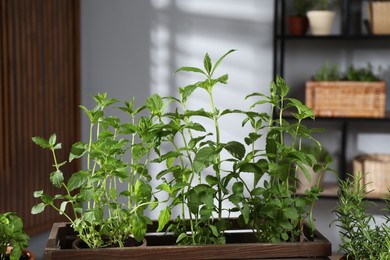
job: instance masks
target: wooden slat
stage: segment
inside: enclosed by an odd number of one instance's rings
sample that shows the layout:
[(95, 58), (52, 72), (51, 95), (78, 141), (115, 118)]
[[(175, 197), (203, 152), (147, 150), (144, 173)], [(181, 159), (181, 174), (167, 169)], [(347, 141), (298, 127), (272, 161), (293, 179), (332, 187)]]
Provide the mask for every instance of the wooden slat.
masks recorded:
[[(5, 42), (6, 37), (5, 28), (5, 18), (6, 20), (5, 11), (5, 0), (1, 0), (0, 3), (0, 61), (0, 86), (1, 84), (0, 93), (0, 104), (4, 104), (4, 93), (3, 93), (5, 77), (4, 75), (6, 66), (5, 51)], [(5, 127), (3, 110), (4, 110), (2, 105), (0, 105), (0, 144), (4, 147), (5, 137), (5, 133), (3, 130)], [(2, 149), (0, 149), (0, 172), (5, 174), (5, 151)], [(1, 211), (4, 204), (5, 206), (5, 198), (4, 191), (0, 191), (0, 209)]]
[[(14, 83), (14, 77), (11, 66), (13, 62), (14, 57), (13, 56), (14, 43), (11, 36), (11, 29), (7, 28), (8, 33), (7, 37), (8, 41), (8, 52), (5, 54), (8, 56), (10, 69), (8, 71), (8, 80), (5, 87), (6, 93), (7, 91), (6, 97), (5, 118), (7, 125), (6, 129), (7, 129), (6, 139), (8, 149), (4, 151), (8, 154), (7, 158), (8, 164), (6, 176), (7, 178), (7, 195), (12, 197), (7, 200), (8, 207), (12, 208), (16, 208), (14, 204), (15, 197), (14, 190), (12, 187), (13, 179), (12, 179), (14, 167), (12, 159), (15, 152), (12, 132), (13, 133), (15, 132), (14, 119), (13, 115), (14, 113), (14, 96), (13, 91), (15, 86)], [(13, 2), (9, 3), (7, 7), (8, 13), (8, 19), (7, 23), (12, 24), (13, 8)]]
[[(58, 161), (65, 161), (71, 145), (80, 137), (79, 106), (79, 70), (79, 0), (1, 0), (0, 5), (1, 36), (0, 47), (0, 178), (0, 212), (14, 211), (24, 219), (25, 227), (28, 232), (32, 234), (48, 228), (56, 221), (63, 219), (53, 210), (48, 210), (43, 214), (32, 216), (30, 212), (33, 205), (40, 202), (32, 197), (33, 191), (43, 189), (49, 193), (59, 192), (49, 183), (49, 175), (52, 170), (53, 159), (50, 153), (38, 147), (31, 141), (31, 137), (36, 136), (49, 137), (52, 133), (56, 133), (63, 144), (64, 149), (58, 153)], [(78, 169), (78, 164), (63, 168), (65, 178)]]
[[(41, 77), (40, 54), (42, 50), (40, 47), (41, 46), (40, 42), (41, 38), (37, 36), (41, 34), (40, 27), (40, 20), (41, 16), (39, 15), (40, 5), (39, 6), (40, 0), (34, 0), (32, 3), (32, 64), (33, 69), (32, 88), (34, 88), (33, 95), (33, 108), (31, 112), (31, 117), (34, 118), (32, 128), (32, 136), (38, 135), (39, 131), (39, 126), (42, 125), (42, 117), (38, 117), (40, 110), (40, 97), (42, 96), (41, 87)], [(32, 169), (33, 173), (38, 173), (36, 174), (32, 174), (32, 183), (31, 187), (38, 188), (39, 179), (42, 172), (42, 166), (39, 162), (40, 157), (38, 153), (38, 149), (37, 145), (32, 147), (33, 153), (33, 159), (34, 165)], [(31, 216), (30, 220), (30, 227), (40, 226), (36, 216)], [(31, 205), (32, 205), (36, 202), (33, 198)]]
[[(32, 74), (32, 18), (31, 14), (32, 6), (32, 1), (26, 1), (26, 10), (25, 14), (26, 20), (26, 32), (27, 36), (26, 45), (26, 75), (27, 79), (26, 92), (26, 120), (28, 127), (26, 127), (26, 139), (25, 141), (27, 149), (27, 153), (26, 157), (29, 158), (27, 162), (27, 176), (25, 176), (26, 182), (32, 184), (32, 178), (33, 174), (31, 174), (33, 167), (33, 158), (32, 147), (28, 141), (31, 137), (33, 133), (33, 122), (31, 114), (32, 110), (32, 81), (33, 83)], [(27, 205), (33, 205), (32, 188), (31, 184), (25, 192), (25, 200)], [(32, 226), (32, 218), (28, 218), (24, 220), (26, 226)]]

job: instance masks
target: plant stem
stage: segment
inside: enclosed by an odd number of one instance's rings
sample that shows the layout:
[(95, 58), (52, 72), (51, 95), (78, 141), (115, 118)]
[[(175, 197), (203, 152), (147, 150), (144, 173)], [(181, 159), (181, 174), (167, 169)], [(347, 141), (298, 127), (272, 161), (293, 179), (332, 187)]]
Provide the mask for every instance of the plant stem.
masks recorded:
[[(129, 178), (128, 185), (127, 189), (130, 194), (134, 193), (133, 192), (133, 181), (134, 183), (133, 177), (134, 179), (133, 169), (132, 167), (134, 163), (133, 152), (133, 146), (135, 142), (135, 133), (132, 133), (131, 136), (131, 157), (130, 161)], [(129, 209), (132, 208), (132, 203), (131, 196), (128, 196), (128, 207)], [(131, 114), (131, 118), (132, 124), (135, 124), (135, 118), (134, 114)]]
[[(90, 165), (91, 158), (90, 157), (92, 141), (93, 129), (93, 125), (91, 122), (90, 126), (89, 135), (88, 149), (87, 154), (87, 172), (90, 173), (92, 178), (93, 173), (91, 172)], [(87, 209), (91, 209), (91, 202), (90, 199), (87, 203)], [(91, 178), (88, 178), (88, 187), (90, 187), (91, 183)]]
[[(216, 165), (217, 165), (216, 169), (216, 177), (218, 181), (218, 186), (217, 190), (218, 196), (217, 201), (218, 199), (218, 220), (222, 220), (222, 191), (220, 185), (219, 186), (221, 179), (220, 172), (220, 168), (221, 160), (220, 153), (218, 153)], [(212, 106), (213, 119), (215, 127), (216, 135), (216, 146), (218, 150), (220, 146), (220, 133), (218, 121), (217, 113), (214, 102), (212, 92), (210, 87), (210, 90), (208, 91), (210, 100), (211, 108)]]

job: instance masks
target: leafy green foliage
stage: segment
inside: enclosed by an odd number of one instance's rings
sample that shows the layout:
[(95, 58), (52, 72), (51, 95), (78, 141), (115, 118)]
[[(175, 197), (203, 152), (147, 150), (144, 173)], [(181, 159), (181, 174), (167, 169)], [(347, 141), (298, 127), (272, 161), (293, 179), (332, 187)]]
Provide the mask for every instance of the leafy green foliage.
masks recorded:
[(315, 10), (330, 10), (338, 5), (339, 1), (340, 0), (312, 0), (312, 8)]
[(306, 16), (306, 12), (311, 8), (313, 4), (313, 0), (293, 0), (293, 4), (294, 10), (295, 15), (300, 16)]
[[(71, 147), (69, 162), (80, 159), (86, 159), (87, 169), (72, 174), (69, 179), (65, 179), (60, 169), (65, 163), (57, 163), (56, 152), (61, 146), (54, 134), (48, 139), (36, 137), (32, 140), (43, 148), (51, 151), (54, 159), (54, 170), (49, 177), (52, 184), (63, 192), (51, 197), (40, 190), (33, 194), (42, 201), (31, 209), (34, 214), (43, 212), (47, 206), (52, 207), (68, 218), (73, 227), (90, 247), (100, 247), (123, 243), (123, 239), (132, 233), (139, 241), (146, 232), (146, 225), (151, 221), (143, 214), (149, 205), (152, 210), (159, 204), (164, 206), (158, 217), (158, 231), (172, 231), (180, 244), (225, 244), (225, 232), (231, 224), (223, 215), (239, 214), (239, 222), (255, 231), (260, 242), (299, 241), (302, 223), (308, 218), (309, 225), (314, 229), (312, 209), (322, 189), (316, 185), (303, 196), (296, 196), (296, 169), (305, 166), (328, 169), (329, 159), (326, 165), (319, 165), (315, 157), (302, 151), (302, 140), (321, 146), (311, 135), (319, 129), (309, 129), (302, 124), (303, 120), (315, 119), (313, 112), (298, 100), (288, 97), (289, 87), (280, 76), (270, 86), (270, 94), (252, 93), (245, 98), (252, 101), (247, 110), (217, 108), (214, 101), (214, 89), (228, 83), (228, 74), (216, 75), (217, 69), (224, 59), (235, 50), (230, 50), (214, 62), (208, 54), (204, 55), (202, 68), (187, 66), (179, 68), (176, 72), (197, 73), (202, 79), (179, 89), (180, 98), (151, 95), (141, 107), (134, 108), (134, 99), (117, 108), (129, 116), (129, 122), (122, 123), (117, 116), (107, 116), (105, 108), (119, 102), (115, 99), (107, 98), (106, 93), (95, 96), (96, 106), (91, 109), (81, 106), (90, 121), (90, 135), (88, 143), (78, 142)], [(234, 114), (244, 118), (239, 127), (249, 127), (248, 134), (241, 140), (221, 140), (220, 120)], [(190, 110), (187, 106), (194, 91), (203, 91), (209, 97), (209, 106)], [(164, 169), (152, 176), (148, 171), (148, 162), (160, 164)], [(271, 107), (271, 113), (258, 113), (258, 106)], [(286, 121), (282, 114), (288, 110), (293, 116), (293, 120)], [(118, 191), (117, 182), (127, 183), (127, 189)], [(155, 191), (149, 184), (154, 177), (158, 183)], [(118, 203), (118, 196), (127, 199), (127, 203)], [(161, 193), (164, 200), (157, 201), (157, 193)], [(111, 237), (109, 241), (102, 240), (106, 236)], [(203, 125), (202, 120), (211, 122)], [(148, 116), (140, 115), (142, 110)], [(254, 181), (246, 182), (247, 177)]]
[(316, 73), (314, 77), (314, 80), (319, 81), (335, 81), (340, 80), (340, 77), (339, 66), (336, 64), (330, 67), (329, 66), (326, 62)]
[[(225, 241), (223, 234), (226, 226), (218, 223), (222, 223), (222, 202), (227, 199), (225, 193), (227, 188), (221, 185), (222, 180), (221, 171), (221, 150), (226, 150), (232, 157), (227, 160), (237, 160), (245, 155), (245, 147), (238, 142), (233, 141), (225, 144), (220, 142), (220, 132), (218, 121), (223, 116), (234, 112), (225, 110), (222, 114), (214, 105), (213, 89), (218, 84), (227, 84), (228, 74), (214, 77), (215, 71), (225, 57), (235, 50), (231, 50), (226, 53), (213, 64), (210, 57), (207, 53), (203, 60), (203, 68), (189, 67), (181, 67), (175, 72), (189, 72), (204, 75), (204, 80), (180, 89), (181, 99), (165, 98), (168, 102), (173, 101), (177, 106), (174, 113), (163, 113), (157, 123), (161, 125), (155, 133), (159, 140), (154, 148), (161, 157), (153, 162), (164, 163), (168, 167), (158, 174), (157, 178), (164, 183), (157, 187), (162, 191), (168, 193), (170, 200), (168, 207), (161, 212), (159, 220), (163, 220), (158, 227), (160, 231), (167, 222), (167, 212), (172, 212), (174, 208), (181, 208), (181, 212), (174, 223), (167, 228), (178, 236), (177, 242), (184, 244), (208, 244), (221, 243)], [(206, 92), (209, 96), (211, 111), (206, 111), (202, 108), (196, 110), (187, 110), (186, 105), (193, 92), (199, 89)], [(214, 129), (207, 129), (196, 121), (196, 117), (212, 120)], [(211, 168), (215, 171), (213, 175), (204, 176), (205, 172)], [(166, 154), (161, 153), (167, 146), (174, 149)], [(212, 220), (215, 215), (218, 220), (216, 225)], [(187, 235), (187, 231), (191, 231), (191, 235)]]
[[(336, 215), (336, 220), (337, 226), (341, 228), (341, 236), (342, 244), (339, 249), (346, 255), (348, 259), (379, 259), (384, 260), (390, 258), (390, 229), (388, 226), (390, 219), (386, 215), (386, 222), (380, 226), (370, 227), (374, 220), (373, 216), (367, 213), (367, 209), (370, 203), (369, 201), (365, 200), (367, 186), (362, 184), (362, 180), (364, 176), (358, 173), (356, 177), (350, 176), (350, 178), (345, 180), (340, 180), (339, 202), (334, 212)], [(386, 210), (389, 214), (390, 205), (388, 200)]]
[[(152, 119), (145, 116), (136, 118), (137, 114), (145, 107), (134, 108), (134, 99), (129, 102), (124, 102), (124, 106), (117, 108), (127, 114), (130, 122), (121, 123), (118, 117), (105, 115), (106, 108), (118, 103), (116, 99), (108, 98), (106, 94), (99, 94), (94, 97), (97, 106), (91, 109), (81, 106), (90, 121), (90, 134), (88, 143), (78, 142), (72, 145), (69, 156), (69, 161), (85, 159), (87, 169), (73, 173), (66, 181), (60, 167), (69, 162), (57, 163), (56, 150), (61, 148), (61, 143), (57, 143), (57, 138), (55, 134), (46, 139), (39, 137), (31, 138), (35, 143), (43, 148), (51, 151), (54, 161), (54, 170), (49, 176), (50, 182), (62, 192), (52, 197), (41, 190), (34, 193), (34, 197), (38, 198), (42, 201), (34, 206), (31, 211), (34, 215), (44, 211), (47, 206), (52, 207), (67, 218), (72, 224), (73, 229), (78, 232), (79, 236), (90, 248), (103, 247), (113, 245), (123, 246), (123, 241), (132, 234), (137, 240), (142, 240), (147, 226), (152, 221), (144, 215), (145, 209), (151, 204), (152, 190), (149, 182), (151, 178), (146, 168), (153, 140), (148, 133), (152, 125)], [(157, 96), (152, 96), (147, 100), (146, 105), (153, 114), (158, 114), (162, 107), (162, 100)], [(119, 190), (118, 182), (125, 182), (128, 187), (124, 190)], [(120, 198), (124, 198), (126, 203), (120, 202)]]
[(359, 68), (357, 69), (352, 66), (349, 67), (345, 74), (344, 80), (351, 81), (362, 81), (367, 82), (378, 81), (381, 79), (373, 72), (373, 68), (371, 64), (369, 63), (366, 68)]
[(29, 239), (28, 235), (23, 231), (23, 223), (22, 219), (12, 212), (8, 212), (6, 213), (0, 214), (0, 259), (5, 259), (8, 246), (12, 246), (10, 257), (11, 260), (19, 260), (22, 254), (22, 250), (28, 247)]
[[(347, 70), (343, 76), (340, 72), (337, 63), (330, 67), (326, 62), (316, 73), (313, 80), (320, 81), (353, 81), (366, 82), (379, 81), (381, 76), (376, 75), (373, 68), (371, 64), (369, 63), (366, 68), (358, 68), (358, 69), (351, 65)], [(381, 69), (379, 66), (378, 70), (378, 74), (381, 74)]]
[[(214, 77), (215, 69), (232, 50), (222, 56), (214, 65), (208, 53), (203, 60), (203, 68), (189, 67), (181, 67), (177, 71), (196, 73), (204, 76), (204, 80), (180, 88), (181, 100), (163, 97), (162, 100), (173, 100), (175, 113), (163, 112), (158, 122), (160, 128), (155, 133), (159, 140), (154, 148), (160, 156), (155, 162), (167, 166), (156, 177), (163, 183), (158, 186), (159, 190), (168, 194), (170, 200), (165, 209), (161, 212), (159, 230), (162, 230), (167, 222), (167, 213), (180, 211), (168, 229), (177, 235), (177, 242), (183, 244), (212, 244), (225, 242), (224, 233), (229, 224), (222, 217), (222, 212), (229, 214), (236, 212), (240, 213), (239, 219), (242, 224), (254, 229), (260, 242), (299, 241), (302, 223), (308, 218), (310, 227), (314, 228), (312, 214), (313, 205), (322, 190), (317, 186), (313, 187), (305, 196), (299, 197), (295, 195), (297, 181), (295, 176), (296, 168), (305, 166), (328, 168), (330, 161), (325, 165), (319, 165), (315, 157), (302, 151), (302, 140), (321, 146), (311, 135), (319, 129), (310, 129), (301, 124), (303, 120), (315, 118), (313, 112), (298, 100), (288, 97), (289, 88), (285, 81), (279, 77), (271, 83), (269, 96), (259, 93), (250, 94), (247, 98), (257, 98), (247, 111), (232, 109), (220, 110), (214, 106), (213, 88), (218, 84), (227, 84), (228, 74)], [(225, 143), (221, 142), (219, 119), (232, 114), (240, 114), (243, 118), (242, 127), (249, 123), (252, 128), (243, 140), (232, 140)], [(205, 91), (209, 95), (210, 109), (187, 110), (187, 102), (196, 90)], [(214, 129), (208, 129), (196, 121), (198, 116), (211, 121)], [(257, 112), (258, 106), (270, 106), (278, 115)], [(288, 122), (281, 117), (285, 110), (291, 111), (296, 122)], [(264, 149), (257, 148), (258, 143), (266, 141)], [(243, 181), (252, 174), (252, 182)], [(290, 136), (291, 142), (286, 142), (286, 135)], [(233, 206), (226, 206), (229, 201)], [(269, 182), (264, 177), (268, 176)]]
[[(257, 141), (264, 137), (266, 144), (264, 150), (256, 150), (252, 144), (252, 149), (244, 158), (250, 158), (250, 164), (241, 162), (237, 163), (236, 181), (242, 180), (238, 174), (249, 171), (253, 173), (255, 182), (252, 187), (245, 186), (250, 196), (237, 200), (237, 196), (232, 196), (231, 200), (242, 213), (240, 218), (242, 222), (250, 226), (255, 230), (259, 241), (267, 242), (298, 241), (301, 234), (301, 227), (306, 218), (309, 225), (314, 231), (312, 212), (314, 204), (322, 190), (317, 185), (306, 191), (305, 195), (299, 197), (295, 195), (297, 185), (296, 170), (304, 165), (311, 167), (320, 167), (326, 170), (331, 170), (329, 166), (330, 160), (324, 165), (319, 165), (315, 157), (303, 151), (302, 142), (311, 142), (320, 147), (320, 143), (311, 136), (319, 129), (310, 129), (301, 124), (303, 120), (314, 119), (313, 111), (296, 99), (288, 98), (289, 87), (281, 77), (277, 77), (275, 81), (271, 83), (270, 96), (259, 93), (250, 94), (247, 98), (259, 97), (260, 101), (255, 101), (251, 107), (255, 109), (258, 105), (271, 105), (273, 113), (269, 115), (247, 113), (248, 117), (244, 122), (250, 122), (254, 132), (248, 135), (246, 144), (251, 144), (253, 140)], [(285, 111), (290, 111), (294, 119), (287, 121), (282, 118)], [(264, 176), (268, 176), (269, 180), (263, 180), (263, 187), (259, 187), (259, 181)], [(266, 129), (266, 135), (259, 134)]]

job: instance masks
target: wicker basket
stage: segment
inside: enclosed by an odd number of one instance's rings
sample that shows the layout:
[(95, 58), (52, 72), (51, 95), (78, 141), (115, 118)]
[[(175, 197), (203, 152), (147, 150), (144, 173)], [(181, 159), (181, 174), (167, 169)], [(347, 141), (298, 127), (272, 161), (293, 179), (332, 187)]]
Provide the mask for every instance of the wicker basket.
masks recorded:
[(386, 85), (384, 81), (372, 82), (335, 81), (308, 81), (306, 84), (306, 105), (312, 109), (315, 115), (319, 116), (334, 117), (372, 117), (379, 118), (385, 116), (385, 99)]
[(379, 198), (388, 197), (389, 194), (388, 189), (390, 189), (390, 155), (384, 154), (372, 154), (370, 155), (362, 155), (355, 158), (353, 162), (354, 174), (356, 175), (359, 171), (364, 177), (361, 184), (367, 185), (365, 191), (370, 192), (367, 197), (374, 197)]
[(368, 12), (371, 30), (372, 34), (390, 34), (390, 1), (375, 1), (371, 3), (369, 3), (369, 12)]

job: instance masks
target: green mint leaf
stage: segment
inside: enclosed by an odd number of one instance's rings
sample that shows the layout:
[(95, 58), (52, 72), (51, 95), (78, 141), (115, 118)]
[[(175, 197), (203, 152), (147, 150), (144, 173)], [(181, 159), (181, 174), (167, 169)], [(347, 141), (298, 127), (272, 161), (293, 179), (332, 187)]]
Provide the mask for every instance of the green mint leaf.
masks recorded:
[(35, 197), (33, 198), (38, 198), (42, 196), (43, 194), (43, 190), (38, 190), (40, 191), (34, 191), (33, 196)]
[(51, 173), (50, 176), (50, 180), (51, 182), (55, 187), (60, 188), (64, 181), (63, 173), (59, 170), (56, 171)]
[(215, 71), (218, 67), (219, 65), (223, 60), (226, 56), (235, 51), (237, 50), (234, 49), (232, 49), (227, 52), (220, 58), (218, 60), (215, 64), (210, 74), (211, 75), (213, 75)]
[(211, 147), (203, 147), (197, 152), (195, 156), (193, 165), (194, 171), (199, 173), (200, 172), (209, 166), (214, 162), (218, 155), (218, 153)]
[(208, 53), (206, 53), (204, 59), (204, 67), (208, 74), (210, 75), (210, 74), (212, 67), (212, 63), (210, 57)]
[(159, 95), (155, 94), (152, 94), (154, 95), (149, 96), (146, 101), (146, 106), (152, 114), (162, 114), (163, 111), (162, 110), (164, 106), (164, 104), (163, 100)]
[(43, 138), (39, 137), (33, 137), (32, 140), (34, 143), (38, 145), (44, 149), (50, 149), (51, 146), (50, 145), (49, 141)]
[(73, 161), (75, 159), (80, 158), (86, 153), (87, 149), (88, 148), (86, 144), (80, 141), (72, 145), (69, 157), (69, 162)]
[(180, 71), (189, 72), (201, 73), (202, 74), (207, 76), (207, 74), (202, 70), (198, 68), (194, 67), (182, 67), (178, 69), (174, 72), (176, 73)]
[(240, 160), (245, 156), (245, 151), (246, 153), (245, 147), (244, 145), (236, 141), (229, 141), (224, 147), (224, 149), (228, 151), (232, 156)]
[(169, 221), (171, 216), (171, 212), (169, 207), (166, 207), (161, 211), (159, 216), (158, 219), (158, 227), (157, 232), (159, 232), (163, 230), (163, 229)]
[(197, 85), (189, 85), (183, 88), (180, 88), (179, 90), (181, 97), (183, 103), (187, 103), (186, 102), (190, 96), (194, 91), (197, 87)]
[(44, 203), (40, 203), (38, 204), (33, 206), (32, 211), (31, 209), (31, 213), (35, 215), (35, 214), (39, 214), (39, 213), (43, 212), (46, 206), (46, 204)]
[(89, 174), (85, 171), (80, 171), (75, 173), (69, 178), (67, 186), (70, 192), (71, 191), (72, 191), (78, 188), (79, 188), (87, 182)]

